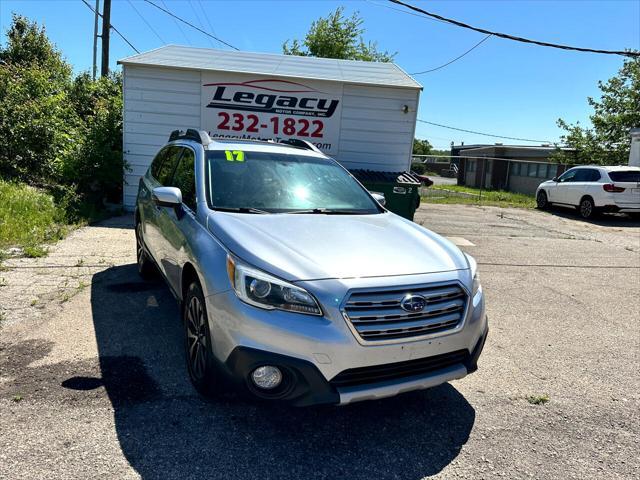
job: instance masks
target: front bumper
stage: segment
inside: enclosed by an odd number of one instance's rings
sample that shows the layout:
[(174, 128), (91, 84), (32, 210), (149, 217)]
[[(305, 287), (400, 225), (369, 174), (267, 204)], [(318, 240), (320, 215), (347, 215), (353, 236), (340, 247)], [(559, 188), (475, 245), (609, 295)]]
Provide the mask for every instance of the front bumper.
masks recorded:
[[(207, 306), (213, 341), (213, 353), (230, 377), (237, 383), (258, 397), (286, 400), (296, 405), (308, 405), (322, 403), (343, 404), (361, 400), (391, 396), (405, 391), (431, 387), (455, 379), (461, 378), (476, 369), (476, 363), (488, 330), (482, 289), (469, 301), (462, 328), (418, 339), (410, 339), (388, 344), (362, 344), (349, 327), (341, 311), (341, 302), (352, 289), (386, 287), (394, 279), (384, 278), (366, 279), (324, 280), (298, 284), (312, 292), (322, 305), (324, 316), (315, 317), (280, 311), (263, 310), (241, 302), (231, 290), (207, 297)], [(262, 365), (282, 366), (286, 375), (291, 381), (291, 385), (268, 394), (258, 391), (248, 380), (251, 370)], [(466, 286), (471, 282), (467, 271), (419, 275), (411, 279), (411, 283), (424, 284), (455, 280)], [(368, 370), (406, 368), (402, 371), (378, 376), (369, 381), (358, 380), (352, 383), (340, 381), (347, 371), (352, 375), (368, 374)], [(422, 365), (429, 359), (443, 358), (456, 352), (465, 355), (433, 365)], [(407, 282), (406, 277), (398, 281)]]
[[(338, 404), (343, 405), (359, 401), (385, 398), (411, 391), (434, 387), (452, 380), (461, 378), (477, 370), (477, 361), (483, 349), (488, 333), (488, 327), (471, 352), (463, 351), (411, 361), (349, 370), (341, 373), (328, 381), (313, 363), (301, 359), (245, 347), (238, 347), (233, 350), (223, 367), (227, 375), (237, 386), (256, 397), (268, 400), (282, 400), (297, 406), (307, 406), (321, 404)], [(283, 384), (272, 391), (261, 390), (254, 386), (249, 379), (251, 373), (254, 369), (264, 365), (277, 366), (283, 373)]]

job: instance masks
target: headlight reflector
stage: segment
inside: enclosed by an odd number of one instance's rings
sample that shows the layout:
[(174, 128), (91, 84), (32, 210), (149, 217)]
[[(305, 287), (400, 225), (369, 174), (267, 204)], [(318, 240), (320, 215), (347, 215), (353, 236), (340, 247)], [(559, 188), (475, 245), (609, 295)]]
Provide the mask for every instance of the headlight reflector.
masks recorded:
[(277, 278), (267, 273), (251, 267), (228, 255), (227, 260), (227, 270), (230, 281), (238, 297), (247, 303), (265, 309), (276, 309), (312, 315), (322, 315), (321, 309), (314, 297), (305, 290), (299, 287)]
[(477, 269), (477, 263), (475, 259), (471, 256), (465, 253), (464, 254), (468, 261), (470, 266), (470, 272), (473, 280), (472, 283), (472, 287), (471, 298), (475, 297), (476, 293), (481, 289), (480, 278), (479, 273)]
[(472, 297), (472, 299), (481, 288), (480, 280), (480, 276), (478, 272), (476, 270), (476, 274), (473, 278)]

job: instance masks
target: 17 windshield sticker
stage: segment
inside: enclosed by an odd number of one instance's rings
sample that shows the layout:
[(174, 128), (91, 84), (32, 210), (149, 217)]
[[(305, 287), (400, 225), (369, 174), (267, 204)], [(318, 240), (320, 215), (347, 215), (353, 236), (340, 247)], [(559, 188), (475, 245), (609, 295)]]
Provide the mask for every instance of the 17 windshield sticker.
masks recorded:
[(244, 162), (244, 153), (243, 151), (235, 150), (234, 151), (226, 150), (225, 153), (226, 160), (232, 162), (234, 161), (239, 162)]

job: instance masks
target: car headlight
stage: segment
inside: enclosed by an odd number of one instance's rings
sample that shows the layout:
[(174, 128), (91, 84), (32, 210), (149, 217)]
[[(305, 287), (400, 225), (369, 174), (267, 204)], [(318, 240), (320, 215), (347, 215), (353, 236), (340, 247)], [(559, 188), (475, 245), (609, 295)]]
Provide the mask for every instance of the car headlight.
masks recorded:
[(242, 301), (263, 309), (276, 309), (312, 315), (322, 315), (322, 310), (314, 297), (305, 290), (245, 264), (228, 254), (227, 259), (227, 272), (231, 283), (237, 295)]
[(473, 279), (472, 288), (472, 299), (476, 294), (481, 288), (480, 279), (479, 273), (477, 267), (477, 263), (475, 259), (471, 256), (465, 253), (464, 254), (468, 261), (470, 266), (471, 274)]

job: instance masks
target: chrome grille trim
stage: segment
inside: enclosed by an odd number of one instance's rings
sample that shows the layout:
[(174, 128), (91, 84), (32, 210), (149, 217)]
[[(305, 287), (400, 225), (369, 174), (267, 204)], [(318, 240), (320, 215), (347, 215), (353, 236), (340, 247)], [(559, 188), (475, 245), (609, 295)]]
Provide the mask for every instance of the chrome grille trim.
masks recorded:
[[(469, 298), (465, 289), (457, 282), (441, 284), (431, 284), (384, 289), (354, 290), (348, 296), (342, 307), (342, 313), (349, 326), (361, 343), (378, 343), (418, 339), (439, 334), (451, 333), (461, 328), (466, 314)], [(401, 308), (401, 301), (406, 294), (420, 295), (427, 300), (427, 305), (421, 312), (408, 312)]]

